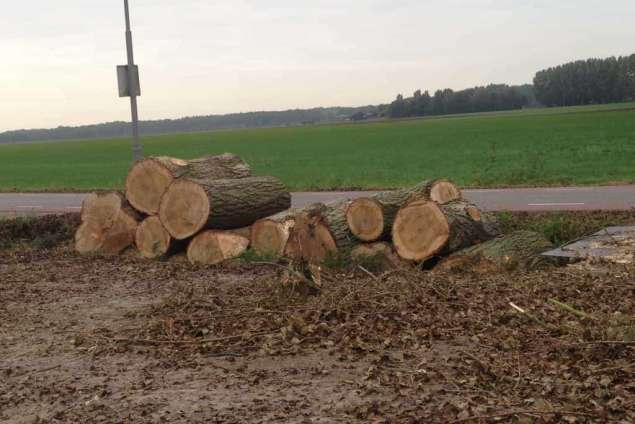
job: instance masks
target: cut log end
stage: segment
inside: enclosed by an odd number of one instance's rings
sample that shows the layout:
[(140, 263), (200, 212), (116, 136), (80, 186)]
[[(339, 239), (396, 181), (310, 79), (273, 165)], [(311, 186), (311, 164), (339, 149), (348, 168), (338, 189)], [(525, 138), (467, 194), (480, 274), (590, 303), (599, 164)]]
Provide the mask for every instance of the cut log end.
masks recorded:
[(380, 238), (384, 232), (384, 216), (383, 209), (380, 203), (376, 200), (368, 198), (360, 198), (351, 202), (346, 211), (346, 219), (351, 233), (361, 241), (374, 241)]
[(81, 224), (75, 235), (75, 248), (77, 252), (82, 254), (95, 253), (110, 255), (115, 255), (120, 253), (128, 247), (132, 245), (137, 227), (137, 223), (136, 218), (124, 210), (121, 210), (117, 215), (111, 225), (106, 226), (100, 225), (93, 221), (86, 221)]
[(393, 241), (398, 254), (405, 260), (422, 261), (431, 257), (437, 253), (444, 247), (448, 240), (450, 232), (450, 227), (446, 217), (436, 203), (429, 201), (417, 201), (407, 205), (399, 211), (393, 225)]
[(280, 222), (270, 219), (262, 219), (253, 224), (251, 231), (251, 247), (258, 255), (267, 255), (280, 256), (284, 255), (286, 245), (289, 239), (290, 233), (294, 223), (294, 219), (290, 219)]
[(329, 255), (337, 255), (338, 251), (336, 242), (330, 230), (324, 223), (319, 216), (311, 216), (309, 213), (303, 212), (295, 215), (295, 223), (287, 244), (285, 250), (285, 256), (297, 260), (302, 260), (312, 264), (322, 263)]
[(142, 257), (152, 259), (160, 257), (166, 254), (170, 248), (171, 240), (171, 236), (162, 224), (159, 218), (155, 216), (147, 217), (137, 228), (135, 240), (136, 245)]
[(227, 260), (239, 257), (244, 254), (249, 246), (249, 239), (231, 232), (223, 231), (206, 231), (195, 237), (190, 244), (187, 251), (187, 255), (190, 262), (195, 265), (212, 265), (219, 264)]
[(162, 224), (172, 237), (178, 240), (182, 240), (192, 236), (202, 229), (207, 222), (210, 212), (210, 206), (206, 192), (200, 185), (188, 180), (176, 180), (166, 191), (161, 200), (159, 211), (159, 216)]
[[(159, 211), (160, 204), (162, 195), (164, 194), (174, 179), (170, 170), (159, 161), (149, 158), (135, 163), (128, 174), (125, 182), (126, 196), (131, 205), (136, 209), (149, 215), (156, 215)], [(180, 159), (168, 158), (172, 161), (180, 165)]]
[(384, 271), (407, 266), (408, 262), (399, 257), (395, 252), (393, 248), (389, 243), (381, 242), (377, 242), (375, 243), (361, 244), (352, 249), (351, 254), (351, 258), (354, 262), (364, 266), (371, 270), (380, 271)]
[(111, 226), (119, 212), (125, 204), (125, 200), (121, 194), (117, 192), (109, 192), (107, 193), (92, 193), (88, 195), (82, 203), (81, 216), (82, 222), (89, 222), (101, 227), (107, 227)]
[(443, 180), (439, 180), (434, 183), (430, 189), (430, 200), (434, 201), (440, 204), (445, 204), (457, 200), (461, 198), (461, 193), (458, 187), (453, 183), (449, 181)]

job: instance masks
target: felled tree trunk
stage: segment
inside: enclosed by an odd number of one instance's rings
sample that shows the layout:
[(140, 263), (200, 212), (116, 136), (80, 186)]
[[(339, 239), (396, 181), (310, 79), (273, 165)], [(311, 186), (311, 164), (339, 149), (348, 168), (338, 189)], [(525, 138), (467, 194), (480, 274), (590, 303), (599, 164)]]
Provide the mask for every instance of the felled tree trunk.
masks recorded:
[(191, 160), (185, 160), (168, 157), (150, 157), (136, 162), (128, 173), (125, 184), (126, 190), (126, 196), (134, 208), (148, 215), (156, 215), (159, 211), (161, 197), (175, 179), (186, 178), (209, 180), (231, 178), (244, 178), (252, 176), (250, 168), (239, 156), (227, 153), (219, 156), (206, 156), (202, 158)]
[(408, 204), (398, 212), (394, 222), (392, 232), (394, 245), (399, 255), (406, 260), (423, 261), (439, 254), (447, 254), (472, 245), (491, 239), (494, 235), (487, 232), (482, 224), (480, 214), (468, 203), (459, 201), (444, 205), (439, 205), (435, 202), (419, 200)]
[(179, 240), (186, 239), (204, 229), (230, 229), (248, 226), (260, 219), (290, 208), (291, 195), (281, 181), (273, 177), (250, 177), (241, 179), (201, 180), (179, 179), (172, 183), (162, 198), (159, 213), (161, 221), (172, 237)]
[(382, 271), (409, 266), (409, 263), (398, 256), (393, 248), (389, 243), (381, 242), (367, 243), (358, 245), (351, 250), (351, 260), (363, 266), (372, 271)]
[(325, 223), (321, 213), (313, 207), (299, 212), (294, 215), (294, 224), (284, 251), (285, 256), (297, 261), (312, 264), (319, 264), (330, 255), (334, 256), (338, 254), (338, 247), (330, 229)]
[(135, 243), (139, 252), (144, 258), (153, 259), (168, 255), (171, 255), (185, 250), (186, 244), (184, 241), (178, 241), (173, 239), (167, 230), (166, 230), (157, 216), (150, 216), (140, 223), (137, 229), (135, 239)]
[(192, 239), (187, 250), (187, 257), (191, 264), (198, 265), (212, 265), (219, 264), (227, 260), (239, 257), (246, 252), (249, 246), (249, 239), (231, 231), (225, 231), (211, 230), (203, 232)]
[(412, 187), (391, 191), (381, 192), (371, 196), (353, 200), (348, 206), (346, 217), (350, 230), (354, 236), (360, 240), (369, 242), (388, 238), (398, 211), (407, 204), (416, 200), (430, 200), (440, 204), (444, 204), (461, 199), (460, 189), (448, 180), (433, 180), (422, 182)]
[(502, 236), (475, 246), (470, 247), (459, 251), (442, 261), (437, 268), (444, 271), (451, 270), (469, 270), (481, 273), (488, 273), (503, 270), (533, 270), (553, 263), (552, 259), (539, 255), (553, 247), (552, 243), (539, 233), (530, 231), (517, 231), (508, 235)]
[(82, 254), (95, 253), (111, 255), (117, 254), (133, 244), (136, 231), (138, 224), (139, 216), (126, 201), (122, 194), (114, 192), (106, 193), (93, 193), (88, 196), (83, 203), (81, 213), (82, 222), (75, 235), (75, 250)]
[(280, 257), (285, 255), (285, 250), (295, 224), (295, 215), (298, 211), (288, 210), (270, 217), (258, 220), (252, 226), (250, 235), (251, 247), (258, 255), (270, 255), (276, 257)]

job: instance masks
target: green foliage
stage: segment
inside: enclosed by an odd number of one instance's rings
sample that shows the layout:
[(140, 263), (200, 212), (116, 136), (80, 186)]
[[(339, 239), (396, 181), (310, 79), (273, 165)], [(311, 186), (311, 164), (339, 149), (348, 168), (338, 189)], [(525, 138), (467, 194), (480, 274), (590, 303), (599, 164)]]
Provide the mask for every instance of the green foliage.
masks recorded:
[(591, 211), (593, 212), (542, 212), (538, 213), (520, 212), (502, 212), (497, 214), (504, 234), (519, 230), (530, 230), (544, 234), (552, 243), (559, 246), (592, 234), (608, 226), (630, 225), (635, 224), (635, 211), (615, 212)]
[(239, 259), (246, 263), (264, 262), (268, 262), (277, 263), (280, 259), (280, 257), (274, 253), (259, 254), (254, 249), (248, 249)]
[(79, 216), (75, 214), (55, 216), (55, 215), (40, 217), (19, 217), (8, 219), (0, 219), (0, 250), (26, 245), (36, 249), (46, 249), (54, 247), (72, 240), (77, 227), (79, 224)]
[(604, 59), (591, 59), (572, 62), (538, 72), (533, 80), (537, 99), (543, 104), (549, 106), (565, 106), (609, 103), (613, 102), (628, 101), (635, 99), (635, 54), (624, 57), (612, 57)]
[[(559, 108), (494, 113), (404, 121), (390, 121), (375, 123), (225, 131), (147, 137), (143, 139), (146, 154), (191, 158), (230, 151), (240, 155), (251, 164), (256, 174), (278, 176), (292, 191), (355, 188), (365, 189), (390, 188), (410, 185), (427, 178), (447, 177), (464, 186), (591, 184), (635, 181), (635, 103), (606, 106)], [(121, 189), (130, 164), (130, 141), (125, 139), (16, 145), (0, 145), (0, 190), (11, 191)]]
[(394, 118), (398, 118), (418, 116), (428, 116), (511, 110), (519, 109), (528, 105), (533, 97), (531, 86), (512, 87), (502, 84), (494, 84), (483, 87), (476, 87), (454, 92), (452, 89), (438, 90), (432, 97), (427, 90), (423, 94), (419, 89), (408, 99), (399, 94), (396, 100), (390, 104), (387, 110), (387, 116)]

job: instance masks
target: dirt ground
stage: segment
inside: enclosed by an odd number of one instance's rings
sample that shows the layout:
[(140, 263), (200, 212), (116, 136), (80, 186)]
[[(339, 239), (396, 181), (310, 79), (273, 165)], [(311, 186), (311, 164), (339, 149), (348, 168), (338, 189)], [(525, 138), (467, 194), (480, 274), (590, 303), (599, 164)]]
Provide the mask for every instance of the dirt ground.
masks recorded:
[[(439, 274), (414, 270), (370, 275), (358, 271), (321, 273), (322, 291), (312, 293), (277, 266), (262, 264), (236, 264), (219, 268), (196, 269), (179, 262), (144, 262), (131, 258), (78, 257), (67, 245), (48, 250), (0, 251), (0, 421), (11, 423), (177, 423), (488, 423), (635, 423), (635, 266), (567, 267), (522, 274)], [(555, 304), (551, 299), (573, 306), (574, 312)]]

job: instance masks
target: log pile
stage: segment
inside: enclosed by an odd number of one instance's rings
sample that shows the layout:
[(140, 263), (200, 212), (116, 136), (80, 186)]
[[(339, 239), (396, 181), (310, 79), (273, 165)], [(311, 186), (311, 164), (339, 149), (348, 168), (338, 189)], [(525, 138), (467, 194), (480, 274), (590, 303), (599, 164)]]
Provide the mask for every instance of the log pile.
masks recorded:
[[(135, 163), (127, 175), (124, 194), (116, 192), (90, 194), (82, 206), (82, 224), (75, 235), (76, 249), (79, 253), (119, 254), (128, 248), (135, 248), (139, 257), (151, 259), (186, 255), (190, 263), (198, 265), (213, 265), (241, 256), (250, 249), (259, 257), (282, 258), (317, 266), (330, 258), (347, 258), (359, 264), (373, 264), (382, 270), (446, 258), (446, 264), (457, 263), (475, 255), (492, 256), (499, 246), (503, 256), (509, 256), (508, 249), (525, 250), (520, 261), (531, 260), (531, 253), (541, 244), (527, 235), (517, 237), (513, 241), (494, 239), (500, 235), (496, 220), (463, 199), (457, 186), (444, 179), (424, 181), (412, 187), (379, 193), (366, 197), (324, 204), (320, 202), (301, 209), (291, 209), (291, 195), (281, 181), (274, 177), (252, 175), (250, 167), (236, 155), (225, 154), (189, 160), (166, 157), (150, 157)], [(501, 265), (501, 261), (491, 260), (495, 264)]]

